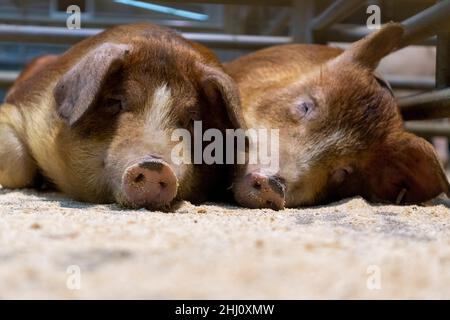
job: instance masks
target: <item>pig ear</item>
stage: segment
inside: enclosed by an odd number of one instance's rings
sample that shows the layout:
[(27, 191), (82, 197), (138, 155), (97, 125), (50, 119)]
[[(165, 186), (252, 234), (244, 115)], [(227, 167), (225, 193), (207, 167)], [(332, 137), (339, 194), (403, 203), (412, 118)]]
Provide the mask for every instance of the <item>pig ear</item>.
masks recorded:
[(97, 96), (109, 75), (118, 70), (125, 56), (129, 51), (129, 46), (120, 44), (106, 43), (101, 45), (83, 57), (80, 61), (61, 77), (54, 89), (53, 94), (58, 107), (58, 114), (71, 125), (75, 124), (94, 102)]
[(246, 127), (241, 108), (239, 90), (234, 80), (223, 71), (217, 67), (213, 67), (202, 64), (200, 64), (201, 76), (200, 84), (207, 99), (209, 104), (213, 107), (224, 107), (226, 111), (228, 118), (233, 126), (236, 128), (241, 128), (245, 129)]
[(399, 45), (404, 32), (404, 28), (401, 24), (392, 22), (385, 25), (379, 30), (374, 32), (362, 39), (352, 44), (349, 48), (336, 58), (338, 62), (353, 62), (373, 70), (376, 68), (381, 59), (396, 49)]
[(433, 146), (425, 140), (410, 133), (402, 132), (390, 136), (383, 145), (375, 154), (376, 158), (372, 160), (367, 169), (369, 173), (370, 197), (375, 200), (382, 200), (394, 203), (418, 203), (432, 199), (442, 193), (449, 195), (449, 183), (435, 153)]

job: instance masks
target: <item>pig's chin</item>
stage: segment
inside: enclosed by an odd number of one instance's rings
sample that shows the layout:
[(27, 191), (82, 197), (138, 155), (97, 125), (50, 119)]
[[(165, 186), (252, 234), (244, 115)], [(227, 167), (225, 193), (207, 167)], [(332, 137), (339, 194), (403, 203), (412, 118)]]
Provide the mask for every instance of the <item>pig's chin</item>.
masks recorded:
[(285, 187), (283, 182), (273, 178), (267, 179), (268, 177), (258, 174), (255, 175), (251, 174), (245, 176), (234, 184), (233, 189), (234, 197), (237, 203), (244, 207), (256, 209), (261, 208), (269, 208), (275, 210), (282, 210), (285, 206), (284, 189)]
[(142, 203), (134, 202), (128, 200), (123, 194), (121, 195), (116, 196), (116, 202), (121, 206), (125, 208), (132, 209), (146, 209), (150, 211), (155, 211), (170, 212), (174, 210), (177, 206), (177, 204), (181, 201), (177, 198), (175, 198), (169, 202)]
[(124, 191), (124, 187), (122, 186), (114, 193), (115, 200), (119, 205), (125, 208), (132, 209), (146, 209), (152, 211), (158, 211), (169, 212), (174, 210), (177, 206), (180, 201), (178, 195), (178, 191), (176, 196), (170, 200), (160, 200), (160, 197), (157, 195), (155, 195), (156, 199), (154, 201), (140, 200), (130, 199)]
[(286, 208), (294, 208), (301, 207), (316, 206), (324, 200), (323, 195), (316, 193), (309, 189), (301, 188), (289, 189), (288, 187), (286, 194)]

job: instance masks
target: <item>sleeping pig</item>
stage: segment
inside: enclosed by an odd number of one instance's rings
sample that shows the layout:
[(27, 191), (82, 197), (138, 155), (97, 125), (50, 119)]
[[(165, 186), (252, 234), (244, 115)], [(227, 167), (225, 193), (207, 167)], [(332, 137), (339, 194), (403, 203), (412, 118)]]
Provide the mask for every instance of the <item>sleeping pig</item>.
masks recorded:
[(326, 46), (296, 44), (271, 47), (240, 58), (226, 65), (226, 71), (237, 81), (240, 91), (244, 118), (249, 128), (279, 129), (279, 169), (275, 172), (261, 165), (249, 165), (244, 173), (237, 177), (233, 186), (235, 198), (241, 205), (253, 208), (267, 207), (277, 209), (320, 204), (350, 196), (359, 195), (371, 201), (398, 203), (418, 203), (449, 191), (449, 184), (432, 147), (428, 142), (404, 130), (400, 113), (389, 85), (373, 72), (381, 59), (395, 49), (404, 31), (400, 24), (390, 23), (378, 31), (355, 43), (346, 51)]
[(150, 24), (135, 24), (114, 27), (79, 43), (60, 56), (46, 56), (36, 60), (28, 66), (7, 95), (5, 102), (0, 108), (0, 185), (7, 188), (32, 187), (40, 176), (70, 196), (78, 200), (96, 203), (116, 202), (127, 207), (158, 209), (170, 207), (178, 198), (201, 202), (210, 192), (215, 192), (223, 177), (223, 169), (217, 165), (195, 165), (188, 162), (173, 163), (171, 154), (176, 142), (172, 136), (173, 130), (183, 128), (193, 133), (193, 121), (202, 120), (203, 129), (214, 128), (221, 130), (236, 128), (243, 122), (239, 104), (238, 90), (233, 80), (226, 74), (212, 53), (201, 45), (188, 41), (172, 30)]

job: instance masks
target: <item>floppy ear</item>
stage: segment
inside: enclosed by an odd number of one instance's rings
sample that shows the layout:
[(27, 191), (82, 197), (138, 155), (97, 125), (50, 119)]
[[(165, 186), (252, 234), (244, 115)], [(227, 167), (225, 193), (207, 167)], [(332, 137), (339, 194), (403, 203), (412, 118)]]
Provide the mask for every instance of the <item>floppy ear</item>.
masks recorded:
[(350, 62), (358, 64), (368, 68), (372, 70), (376, 69), (378, 64), (381, 59), (396, 49), (399, 45), (404, 32), (404, 28), (400, 23), (390, 23), (386, 24), (379, 30), (374, 32), (362, 39), (352, 44), (349, 48), (336, 58), (336, 62)]
[(57, 106), (59, 115), (71, 125), (75, 124), (94, 102), (97, 96), (109, 75), (110, 75), (119, 69), (125, 56), (129, 51), (129, 46), (121, 44), (106, 43), (99, 46), (84, 56), (80, 61), (61, 77), (54, 89), (53, 93)]
[(201, 74), (200, 79), (200, 85), (207, 100), (209, 105), (211, 106), (211, 111), (220, 113), (223, 108), (229, 120), (234, 128), (241, 128), (245, 130), (246, 126), (241, 108), (239, 90), (233, 79), (220, 69), (202, 64), (199, 64)]
[(449, 195), (449, 183), (435, 153), (433, 146), (425, 140), (407, 132), (400, 132), (387, 138), (386, 142), (376, 150), (367, 168), (370, 198), (373, 200), (381, 200), (399, 204), (400, 203), (420, 203), (431, 199), (442, 193)]

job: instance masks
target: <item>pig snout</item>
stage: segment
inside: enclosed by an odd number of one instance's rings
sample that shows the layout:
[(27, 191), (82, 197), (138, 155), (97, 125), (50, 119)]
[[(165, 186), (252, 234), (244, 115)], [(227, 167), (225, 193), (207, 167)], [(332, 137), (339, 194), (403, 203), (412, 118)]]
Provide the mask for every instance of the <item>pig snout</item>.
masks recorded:
[(147, 157), (129, 166), (125, 170), (122, 179), (122, 188), (127, 201), (134, 207), (161, 207), (169, 205), (175, 197), (177, 193), (177, 186), (178, 182), (175, 174), (170, 166), (161, 159), (153, 157)]
[(246, 175), (238, 185), (235, 191), (235, 197), (238, 203), (246, 207), (253, 208), (270, 208), (276, 210), (284, 209), (285, 203), (285, 185), (280, 177), (268, 175), (260, 172), (253, 172)]

